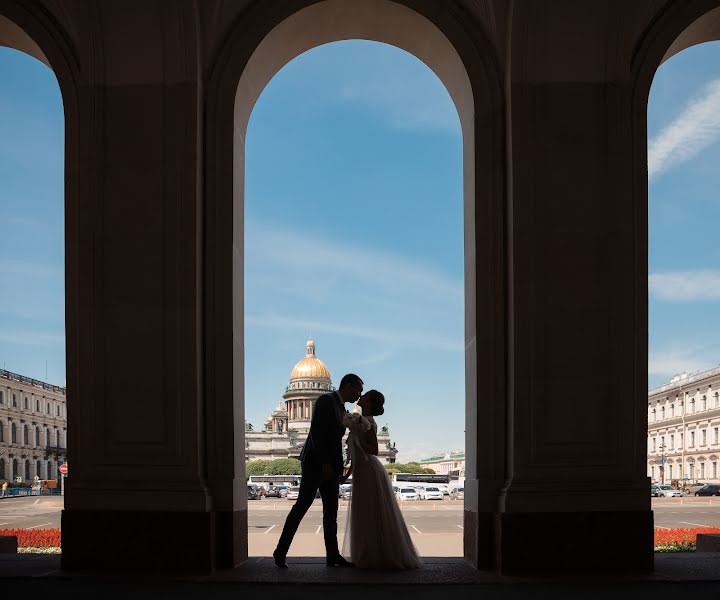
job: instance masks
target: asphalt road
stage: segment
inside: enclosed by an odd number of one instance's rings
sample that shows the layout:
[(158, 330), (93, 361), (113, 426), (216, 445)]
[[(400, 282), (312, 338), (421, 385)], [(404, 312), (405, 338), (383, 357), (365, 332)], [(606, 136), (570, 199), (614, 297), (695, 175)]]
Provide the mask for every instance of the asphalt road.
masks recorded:
[[(463, 503), (455, 501), (435, 502), (429, 501), (402, 502), (401, 507), (408, 529), (412, 533), (424, 534), (437, 533), (462, 533), (463, 517)], [(250, 533), (279, 533), (293, 501), (266, 499), (265, 500), (249, 502), (248, 524)], [(309, 533), (316, 534), (322, 522), (322, 508), (320, 500), (316, 500), (301, 523), (298, 533)], [(344, 530), (346, 518), (346, 501), (341, 501), (339, 506), (338, 527), (340, 531)]]
[(64, 500), (62, 496), (28, 496), (30, 497), (6, 498), (0, 499), (0, 529), (29, 528), (60, 528), (60, 516)]
[[(699, 527), (703, 526), (720, 527), (720, 498), (669, 498), (652, 500), (656, 527)], [(29, 497), (0, 499), (0, 529), (18, 528), (60, 527), (60, 512), (63, 506), (63, 497)], [(463, 517), (463, 505), (461, 501), (418, 501), (402, 503), (401, 508), (410, 532), (420, 534), (445, 533), (462, 533)], [(262, 533), (279, 534), (288, 511), (294, 502), (285, 500), (265, 499), (258, 501), (249, 501), (249, 533), (254, 534)], [(320, 500), (316, 500), (301, 524), (299, 532), (316, 534), (322, 520), (322, 509)], [(344, 529), (346, 502), (340, 500), (339, 529)]]

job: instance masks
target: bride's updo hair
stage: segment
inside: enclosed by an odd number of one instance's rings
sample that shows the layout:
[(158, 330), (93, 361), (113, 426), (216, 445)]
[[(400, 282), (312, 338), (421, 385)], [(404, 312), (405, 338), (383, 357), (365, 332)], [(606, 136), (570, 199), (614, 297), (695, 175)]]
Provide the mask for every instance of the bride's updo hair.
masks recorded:
[(372, 404), (372, 416), (379, 416), (384, 414), (384, 404), (385, 400), (384, 395), (380, 392), (376, 390), (369, 390), (366, 395), (371, 400)]

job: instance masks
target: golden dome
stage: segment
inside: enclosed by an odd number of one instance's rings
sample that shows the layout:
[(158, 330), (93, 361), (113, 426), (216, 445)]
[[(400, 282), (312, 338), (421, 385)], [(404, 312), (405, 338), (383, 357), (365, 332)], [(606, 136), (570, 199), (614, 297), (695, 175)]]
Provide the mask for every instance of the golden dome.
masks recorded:
[(318, 378), (330, 380), (331, 378), (330, 372), (326, 365), (315, 356), (315, 347), (313, 339), (309, 338), (306, 345), (306, 356), (295, 365), (291, 372), (290, 377), (291, 381), (295, 379), (314, 378)]

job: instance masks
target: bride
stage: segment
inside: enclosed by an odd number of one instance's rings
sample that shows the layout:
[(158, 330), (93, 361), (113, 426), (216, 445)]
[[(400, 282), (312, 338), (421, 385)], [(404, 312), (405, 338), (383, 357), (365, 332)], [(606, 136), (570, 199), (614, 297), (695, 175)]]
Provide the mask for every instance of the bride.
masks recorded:
[(378, 391), (370, 390), (356, 402), (362, 409), (362, 417), (358, 414), (347, 414), (345, 425), (350, 429), (347, 443), (351, 460), (351, 470), (353, 481), (350, 504), (348, 508), (343, 550), (343, 554), (349, 554), (356, 567), (374, 569), (397, 570), (418, 568), (422, 563), (415, 549), (405, 524), (386, 470), (378, 458), (377, 425), (373, 417), (384, 414), (384, 395)]

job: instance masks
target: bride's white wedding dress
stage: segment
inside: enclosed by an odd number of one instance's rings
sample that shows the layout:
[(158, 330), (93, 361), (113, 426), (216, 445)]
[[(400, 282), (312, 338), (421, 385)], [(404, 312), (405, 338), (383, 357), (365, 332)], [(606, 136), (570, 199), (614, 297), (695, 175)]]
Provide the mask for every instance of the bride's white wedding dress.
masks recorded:
[[(373, 569), (396, 570), (417, 568), (423, 563), (418, 556), (404, 521), (393, 490), (391, 482), (385, 469), (377, 457), (366, 453), (352, 431), (348, 437), (348, 446), (352, 464), (352, 492), (348, 511), (343, 550), (343, 554), (349, 555), (357, 567)], [(377, 436), (377, 425), (372, 417), (366, 417), (370, 423), (373, 433)]]

